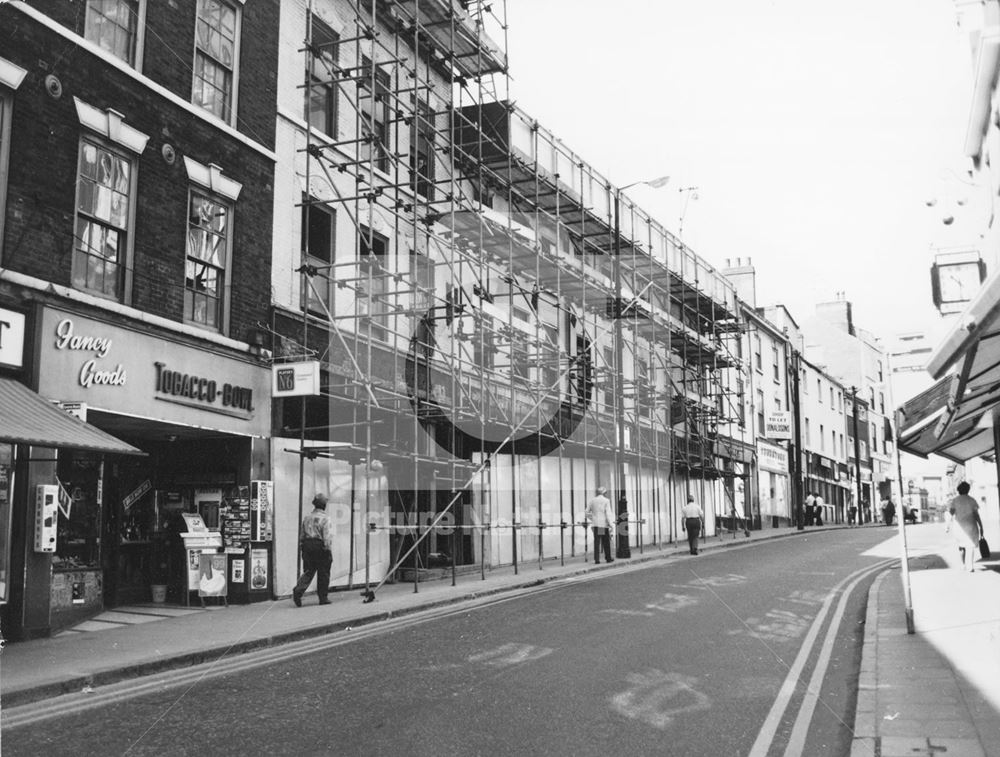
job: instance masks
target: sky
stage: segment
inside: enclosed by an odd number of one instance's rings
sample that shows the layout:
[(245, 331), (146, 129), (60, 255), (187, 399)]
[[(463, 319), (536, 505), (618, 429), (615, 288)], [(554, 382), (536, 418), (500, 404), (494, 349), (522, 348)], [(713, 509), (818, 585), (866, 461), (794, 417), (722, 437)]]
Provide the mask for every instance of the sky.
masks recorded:
[[(798, 320), (812, 315), (816, 303), (836, 299), (840, 291), (853, 303), (856, 323), (882, 337), (908, 331), (944, 332), (931, 300), (929, 271), (936, 249), (948, 249), (978, 241), (972, 205), (956, 206), (971, 190), (959, 181), (970, 164), (962, 152), (969, 109), (971, 58), (968, 42), (958, 28), (952, 0), (621, 0), (506, 0), (511, 99), (618, 186), (670, 174), (671, 182), (659, 190), (637, 185), (627, 195), (677, 235), (683, 213), (683, 241), (712, 265), (724, 268), (726, 259), (750, 258), (757, 271), (757, 305), (785, 304)], [(945, 227), (941, 217), (954, 214), (956, 222)]]

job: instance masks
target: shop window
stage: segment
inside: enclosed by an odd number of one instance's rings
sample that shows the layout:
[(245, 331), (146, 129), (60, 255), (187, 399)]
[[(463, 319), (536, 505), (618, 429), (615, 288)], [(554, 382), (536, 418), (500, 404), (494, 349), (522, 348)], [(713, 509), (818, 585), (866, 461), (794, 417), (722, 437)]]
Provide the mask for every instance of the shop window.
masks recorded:
[(193, 89), (192, 102), (227, 123), (231, 123), (233, 114), (239, 28), (239, 11), (237, 6), (225, 0), (197, 0)]
[(328, 311), (332, 313), (335, 286), (331, 267), (334, 261), (335, 252), (336, 214), (331, 208), (305, 197), (302, 209), (302, 250), (305, 263), (316, 268), (316, 274), (304, 281), (304, 301), (307, 310), (325, 317)]
[(0, 602), (8, 602), (11, 576), (10, 571), (10, 559), (11, 509), (13, 482), (13, 445), (0, 443)]
[(331, 137), (336, 137), (338, 112), (337, 103), (337, 88), (334, 79), (338, 71), (338, 56), (339, 36), (326, 24), (314, 15), (310, 14), (312, 52), (309, 58), (310, 64), (309, 86), (306, 91), (305, 104), (307, 121), (311, 127)]
[(56, 549), (53, 558), (53, 570), (76, 570), (101, 568), (102, 505), (97, 497), (102, 485), (102, 467), (99, 460), (82, 455), (65, 454), (60, 456), (57, 467), (57, 482), (62, 491), (59, 497), (59, 508)]
[(387, 287), (388, 275), (385, 269), (388, 251), (388, 240), (385, 236), (361, 226), (359, 236), (359, 280), (357, 286), (357, 298), (360, 328), (368, 333), (369, 337), (381, 341), (386, 341), (388, 333), (388, 316)]
[(370, 58), (363, 56), (358, 87), (358, 111), (360, 123), (359, 136), (368, 137), (371, 142), (362, 142), (360, 149), (360, 160), (373, 162), (375, 168), (386, 173), (389, 168), (390, 125), (389, 121), (390, 75), (377, 66), (373, 66)]
[(81, 140), (79, 153), (72, 281), (75, 288), (120, 301), (124, 299), (134, 220), (135, 163), (129, 155), (93, 138), (85, 137)]
[(84, 38), (131, 66), (136, 67), (141, 58), (140, 43), (140, 32), (143, 28), (141, 21), (146, 5), (139, 0), (87, 0), (84, 27)]
[(184, 315), (185, 321), (219, 331), (223, 330), (230, 258), (232, 212), (229, 205), (198, 190), (192, 189), (190, 193), (186, 258)]

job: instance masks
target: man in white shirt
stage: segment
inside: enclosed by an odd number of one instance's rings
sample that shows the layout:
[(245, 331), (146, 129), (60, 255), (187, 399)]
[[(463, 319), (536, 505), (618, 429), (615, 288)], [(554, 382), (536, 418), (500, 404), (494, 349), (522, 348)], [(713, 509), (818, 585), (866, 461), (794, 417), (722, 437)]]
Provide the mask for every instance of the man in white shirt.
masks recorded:
[(302, 597), (316, 574), (317, 577), (317, 596), (321, 605), (330, 603), (328, 595), (332, 562), (332, 552), (334, 536), (332, 522), (326, 510), (328, 500), (325, 494), (320, 493), (313, 498), (312, 503), (314, 509), (303, 518), (301, 548), (303, 572), (292, 592), (293, 601), (297, 607), (301, 606)]
[(687, 499), (687, 503), (682, 509), (682, 529), (686, 531), (690, 552), (693, 556), (698, 554), (698, 538), (703, 527), (704, 514), (700, 506), (696, 504), (693, 496), (689, 495)]
[(822, 496), (818, 492), (814, 492), (814, 510), (815, 514), (814, 519), (814, 525), (819, 526), (823, 526), (823, 519), (825, 514), (824, 510), (825, 502)]
[(594, 536), (594, 564), (600, 564), (600, 553), (602, 545), (607, 564), (613, 562), (611, 555), (610, 530), (615, 520), (610, 501), (606, 495), (606, 487), (597, 487), (595, 496), (590, 499), (587, 504), (585, 517), (591, 524)]

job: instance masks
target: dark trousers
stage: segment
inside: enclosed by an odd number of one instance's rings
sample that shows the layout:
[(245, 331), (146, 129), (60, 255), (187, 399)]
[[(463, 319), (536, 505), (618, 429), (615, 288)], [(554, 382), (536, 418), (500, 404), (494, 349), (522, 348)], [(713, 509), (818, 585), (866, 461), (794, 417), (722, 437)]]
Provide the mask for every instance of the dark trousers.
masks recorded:
[(322, 540), (307, 538), (302, 541), (302, 558), (304, 570), (293, 590), (293, 596), (301, 598), (312, 581), (314, 576), (317, 575), (317, 594), (320, 601), (325, 601), (329, 590), (332, 554), (326, 547)]
[(697, 544), (701, 528), (701, 521), (697, 518), (687, 518), (685, 521), (685, 528), (687, 533), (687, 537), (691, 554), (697, 554)]
[(594, 563), (600, 563), (600, 552), (602, 544), (606, 562), (612, 562), (610, 536), (610, 529), (605, 527), (592, 527), (594, 538)]

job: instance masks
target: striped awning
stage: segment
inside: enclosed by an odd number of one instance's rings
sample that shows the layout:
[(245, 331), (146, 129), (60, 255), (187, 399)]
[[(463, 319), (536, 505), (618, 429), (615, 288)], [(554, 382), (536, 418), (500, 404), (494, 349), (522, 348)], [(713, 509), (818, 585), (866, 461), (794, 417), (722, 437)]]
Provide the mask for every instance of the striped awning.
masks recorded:
[(115, 454), (144, 455), (142, 451), (71, 415), (17, 381), (0, 378), (0, 442), (16, 444), (29, 444), (48, 447), (76, 449)]

